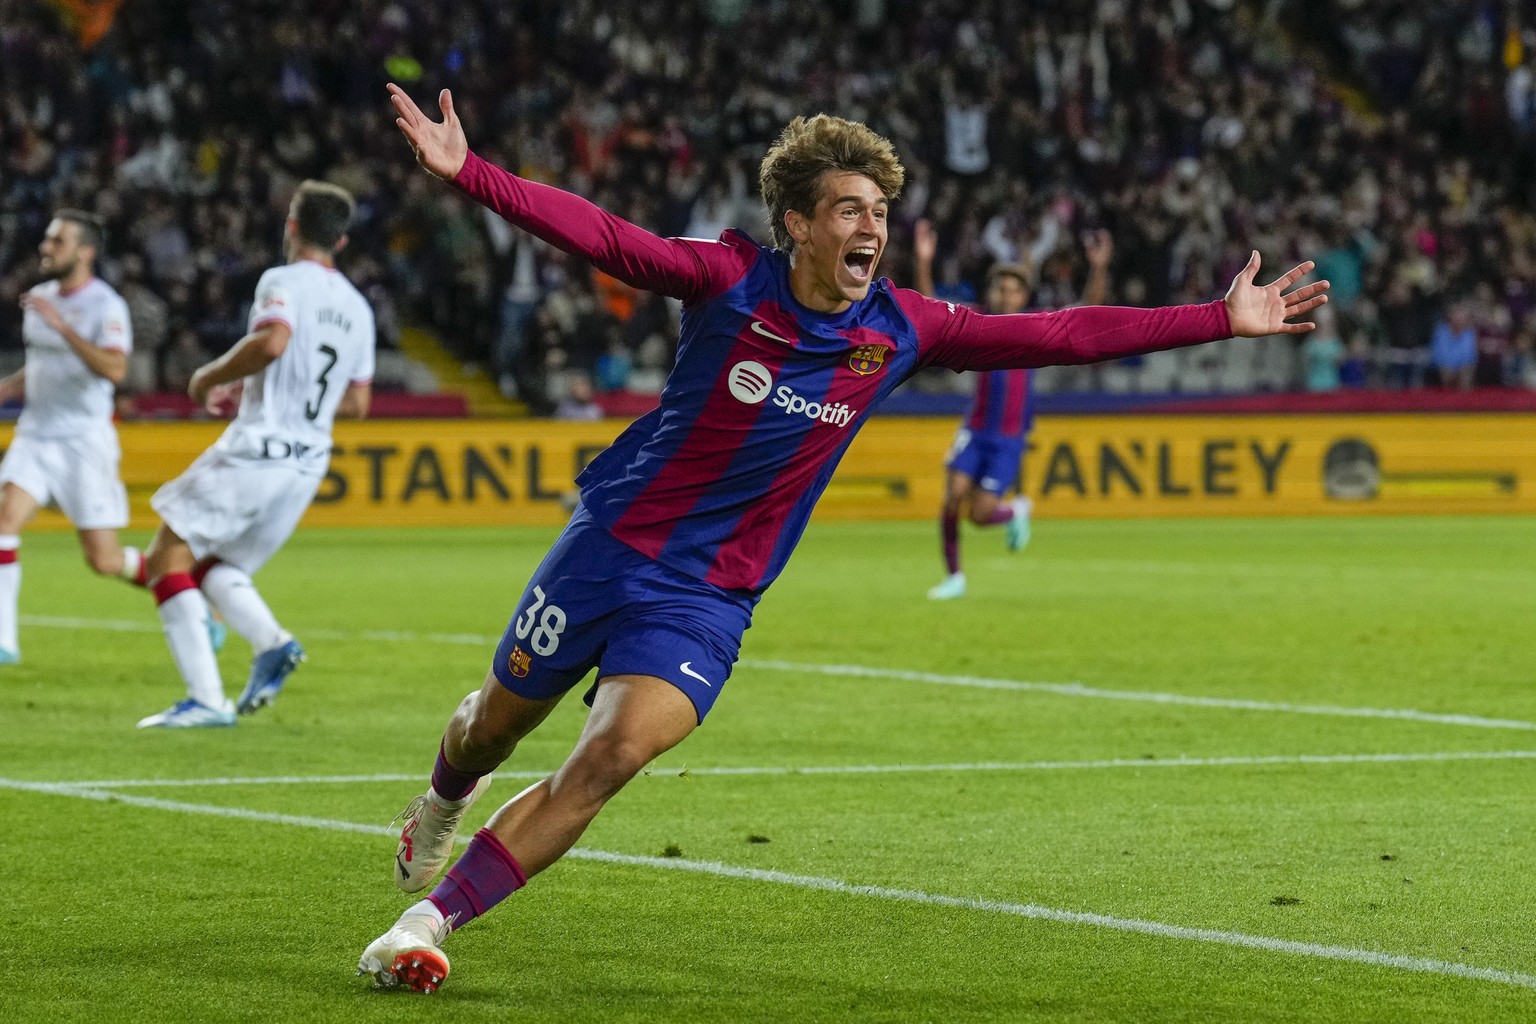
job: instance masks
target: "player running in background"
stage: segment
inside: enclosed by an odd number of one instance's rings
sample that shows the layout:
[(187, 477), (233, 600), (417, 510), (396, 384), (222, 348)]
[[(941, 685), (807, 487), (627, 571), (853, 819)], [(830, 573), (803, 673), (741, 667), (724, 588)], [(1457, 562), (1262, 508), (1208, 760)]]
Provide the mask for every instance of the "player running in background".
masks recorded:
[(25, 398), (13, 441), (0, 464), (0, 666), (20, 661), (18, 609), (22, 572), (18, 559), (21, 532), (40, 506), (53, 501), (75, 526), (87, 563), (99, 575), (115, 575), (142, 587), (145, 583), (144, 560), (138, 548), (121, 546), (117, 531), (128, 524), (128, 502), (119, 474), (120, 446), (112, 420), (115, 385), (124, 378), (133, 335), (127, 306), (116, 290), (94, 275), (94, 263), (104, 244), (100, 220), (81, 210), (56, 211), (39, 246), (40, 268), (45, 280), (28, 291), (21, 300), (26, 357), (22, 369), (0, 380), (0, 403)]
[(763, 161), (759, 178), (771, 218), (775, 248), (729, 230), (717, 241), (660, 238), (559, 189), (518, 178), (471, 153), (447, 89), (439, 97), (444, 122), (434, 122), (392, 84), (397, 122), (423, 166), (516, 225), (622, 280), (684, 302), (678, 357), (657, 409), (637, 420), (577, 478), (582, 502), (519, 600), (482, 688), (465, 698), (447, 725), (427, 791), (409, 806), (392, 870), (398, 887), (413, 893), (427, 888), (447, 863), (461, 818), (514, 748), (595, 667), (592, 710), (572, 753), (553, 775), (526, 788), (498, 810), (432, 892), (365, 948), (358, 967), (378, 984), (433, 991), (449, 973), (442, 941), (562, 857), (606, 803), (646, 765), (681, 741), (703, 721), (729, 676), (755, 604), (782, 569), (844, 450), (880, 400), (924, 365), (966, 370), (1087, 362), (1232, 336), (1303, 332), (1313, 325), (1287, 323), (1325, 301), (1326, 282), (1286, 291), (1313, 266), (1306, 262), (1267, 287), (1256, 287), (1257, 252), (1221, 302), (1156, 310), (1086, 307), (1054, 313), (986, 316), (894, 286), (874, 275), (887, 240), (887, 212), (905, 177), (891, 145), (862, 125), (823, 115), (793, 120)]
[[(317, 491), (329, 464), (334, 418), (364, 418), (369, 408), (375, 361), (375, 318), (366, 300), (334, 265), (354, 213), (354, 200), (343, 188), (308, 180), (300, 185), (290, 208), (283, 237), (287, 264), (267, 270), (258, 283), (247, 334), (222, 356), (196, 370), (188, 394), (213, 408), (241, 387), (238, 414), (220, 438), (181, 475), (158, 490), (150, 502), (163, 521), (147, 552), (148, 572), (166, 639), (187, 689), (187, 698), (137, 724), (141, 727), (233, 726), (237, 712), (250, 713), (271, 702), (305, 654), (295, 638), (281, 627), (250, 578), (286, 542)], [(212, 644), (202, 626), (210, 602), (251, 646), (254, 655), (249, 680), (236, 706), (226, 698)]]
[[(1034, 419), (1029, 369), (988, 370), (977, 374), (975, 395), (945, 463), (948, 473), (940, 523), (947, 577), (928, 591), (929, 598), (939, 600), (964, 597), (967, 581), (960, 565), (960, 519), (966, 514), (977, 527), (1005, 525), (1008, 549), (1017, 552), (1029, 542), (1031, 503), (1021, 492), (1007, 505), (1000, 499), (1017, 484), (1028, 432)], [(985, 313), (997, 315), (1023, 312), (1028, 308), (1038, 267), (999, 263), (989, 270), (985, 295)], [(1114, 251), (1107, 231), (1092, 231), (1083, 239), (1090, 272), (1082, 297), (1083, 305), (1101, 305), (1108, 297), (1108, 267)], [(932, 298), (935, 294), (932, 268), (939, 240), (930, 222), (919, 220), (913, 236), (916, 290)]]

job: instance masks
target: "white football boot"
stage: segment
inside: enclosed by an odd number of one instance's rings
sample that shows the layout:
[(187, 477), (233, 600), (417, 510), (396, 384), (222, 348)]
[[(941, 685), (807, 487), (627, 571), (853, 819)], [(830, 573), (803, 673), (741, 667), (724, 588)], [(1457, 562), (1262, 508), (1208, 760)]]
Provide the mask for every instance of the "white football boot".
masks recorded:
[(964, 597), (966, 593), (966, 578), (964, 572), (958, 572), (949, 575), (940, 583), (929, 589), (928, 597), (933, 600), (950, 600)]
[(426, 994), (436, 991), (448, 975), (450, 968), (449, 959), (440, 947), (451, 930), (450, 923), (439, 918), (436, 914), (413, 907), (405, 912), (389, 930), (369, 944), (359, 960), (358, 975), (370, 975), (376, 988), (391, 988), (401, 986)]
[(418, 892), (427, 887), (445, 867), (452, 851), (455, 836), (464, 814), (491, 783), (491, 776), (487, 775), (478, 780), (472, 790), (462, 799), (455, 801), (442, 800), (430, 786), (426, 793), (413, 799), (397, 819), (404, 817), (405, 821), (400, 837), (393, 873), (396, 886), (407, 893)]
[(186, 698), (161, 713), (144, 718), (137, 723), (137, 728), (184, 728), (227, 727), (235, 725), (235, 705), (226, 698), (219, 707), (210, 707), (190, 698)]

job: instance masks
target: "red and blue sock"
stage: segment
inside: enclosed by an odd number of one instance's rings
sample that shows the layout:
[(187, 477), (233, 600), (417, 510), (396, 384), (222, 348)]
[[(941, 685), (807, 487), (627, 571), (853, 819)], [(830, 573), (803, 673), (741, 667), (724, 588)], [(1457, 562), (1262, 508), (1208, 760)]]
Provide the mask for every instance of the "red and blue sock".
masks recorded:
[(465, 852), (426, 898), (456, 930), (487, 911), (525, 885), (527, 880), (522, 868), (496, 835), (488, 829), (481, 829), (474, 836)]

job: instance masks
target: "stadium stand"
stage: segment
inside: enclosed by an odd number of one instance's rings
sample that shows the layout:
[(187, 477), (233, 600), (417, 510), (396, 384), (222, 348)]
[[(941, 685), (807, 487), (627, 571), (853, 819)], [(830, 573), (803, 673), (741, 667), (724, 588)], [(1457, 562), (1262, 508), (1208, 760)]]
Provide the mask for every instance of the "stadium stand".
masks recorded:
[[(1411, 388), (1463, 377), (1437, 360), (1436, 335), (1472, 330), (1477, 354), (1470, 379), (1481, 389), (1532, 386), (1536, 337), (1536, 20), (1523, 5), (1382, 0), (1185, 0), (1010, 3), (999, 0), (846, 0), (816, 5), (738, 0), (472, 2), (447, 6), (418, 1), (105, 4), (0, 0), (0, 154), (0, 305), (10, 308), (30, 275), (30, 256), (52, 207), (83, 204), (106, 216), (114, 240), (107, 272), (131, 297), (142, 340), (131, 380), (139, 391), (174, 390), (187, 365), (235, 340), (254, 277), (274, 256), (284, 204), (298, 179), (326, 176), (359, 195), (361, 216), (345, 266), (380, 312), (381, 390), (437, 386), (399, 350), (402, 322), (429, 325), (458, 363), (485, 368), (504, 394), (548, 414), (576, 375), (594, 382), (607, 409), (633, 412), (661, 387), (675, 341), (676, 309), (581, 267), (429, 182), (402, 155), (382, 89), (390, 78), (420, 95), (451, 86), (487, 157), (575, 191), (662, 233), (712, 237), (730, 225), (766, 235), (754, 187), (755, 159), (792, 114), (826, 108), (863, 120), (895, 140), (911, 171), (885, 271), (904, 282), (907, 232), (919, 216), (940, 227), (940, 288), (964, 300), (993, 261), (1035, 258), (1039, 306), (1073, 303), (1082, 274), (1081, 231), (1103, 225), (1116, 239), (1115, 302), (1157, 304), (1211, 298), (1256, 247), (1271, 267), (1313, 256), (1334, 284), (1334, 321), (1304, 346), (1281, 338), (1090, 368), (1054, 368), (1037, 375), (1040, 392), (1158, 396)], [(18, 358), (18, 317), (0, 318), (0, 354)], [(948, 376), (914, 381), (914, 393), (955, 392)], [(1306, 41), (1287, 38), (1287, 24), (1308, 25)]]

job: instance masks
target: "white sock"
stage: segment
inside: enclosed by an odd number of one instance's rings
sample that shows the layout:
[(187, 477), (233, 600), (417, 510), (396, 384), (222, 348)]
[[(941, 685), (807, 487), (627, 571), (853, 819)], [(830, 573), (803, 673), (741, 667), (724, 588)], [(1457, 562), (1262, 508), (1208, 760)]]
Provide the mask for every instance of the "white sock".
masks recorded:
[(225, 699), (219, 670), (206, 625), (209, 614), (207, 602), (199, 590), (190, 588), (174, 595), (157, 606), (166, 639), (178, 669), (187, 687), (188, 696), (210, 708), (222, 707)]
[[(0, 565), (0, 647), (14, 654), (19, 654), (18, 623), (18, 606), (22, 575), (19, 562)], [(20, 537), (16, 535), (0, 535), (0, 551), (16, 552), (19, 548)]]
[(118, 574), (120, 578), (132, 584), (141, 586), (146, 585), (139, 575), (143, 565), (143, 555), (139, 549), (126, 545), (123, 549), (123, 565)]
[(422, 915), (429, 916), (439, 925), (445, 920), (444, 915), (431, 900), (423, 899), (416, 904), (407, 909), (403, 914), (408, 915)]
[(220, 562), (211, 568), (203, 577), (201, 587), (206, 596), (222, 614), (229, 626), (245, 639), (256, 653), (267, 651), (291, 639), (291, 635), (282, 629), (250, 578), (244, 571)]

